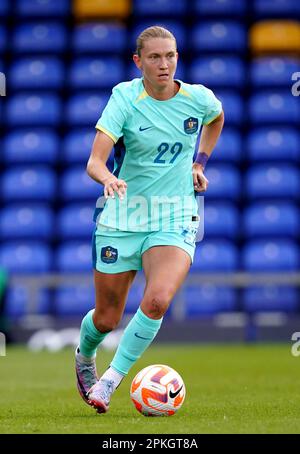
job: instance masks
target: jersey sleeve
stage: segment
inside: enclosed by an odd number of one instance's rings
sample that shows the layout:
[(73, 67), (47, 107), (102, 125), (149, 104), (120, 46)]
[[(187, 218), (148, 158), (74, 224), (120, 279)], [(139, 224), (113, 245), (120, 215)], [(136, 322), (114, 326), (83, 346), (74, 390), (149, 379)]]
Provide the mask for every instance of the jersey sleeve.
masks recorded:
[(221, 114), (222, 110), (222, 104), (218, 98), (214, 95), (213, 91), (205, 87), (202, 87), (205, 89), (204, 94), (205, 114), (202, 122), (204, 125), (208, 125), (210, 123)]
[(121, 92), (120, 88), (117, 86), (113, 88), (112, 94), (97, 123), (95, 127), (106, 134), (116, 143), (123, 134), (123, 127), (126, 120), (127, 116), (128, 109), (124, 97)]

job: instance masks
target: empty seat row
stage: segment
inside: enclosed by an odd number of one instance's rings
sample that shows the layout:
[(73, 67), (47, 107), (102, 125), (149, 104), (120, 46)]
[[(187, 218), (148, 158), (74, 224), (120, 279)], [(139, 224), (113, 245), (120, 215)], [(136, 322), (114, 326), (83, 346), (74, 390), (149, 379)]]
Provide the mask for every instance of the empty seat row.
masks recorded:
[[(141, 76), (141, 72), (131, 63), (126, 70), (122, 57), (103, 57), (83, 57), (74, 59), (67, 72), (61, 60), (56, 57), (47, 57), (39, 58), (29, 57), (21, 58), (11, 66), (8, 72), (8, 81), (11, 89), (61, 89), (66, 83), (71, 89), (84, 88), (96, 88), (103, 89), (110, 88), (121, 81)], [(214, 88), (219, 87), (230, 88), (243, 87), (248, 81), (246, 75), (246, 67), (244, 62), (240, 57), (219, 55), (214, 57), (205, 57), (195, 58), (190, 65), (179, 61), (176, 74), (177, 79), (186, 80), (191, 83), (200, 83)], [(256, 87), (285, 87), (291, 85), (291, 74), (298, 72), (300, 59), (287, 58), (262, 58), (254, 60), (250, 67), (250, 82)]]
[[(77, 45), (79, 52), (84, 51), (92, 52), (96, 50), (96, 44), (100, 42), (100, 50), (123, 52), (125, 45), (134, 51), (136, 39), (142, 30), (153, 24), (153, 20), (140, 22), (133, 28), (128, 40), (123, 27), (112, 27), (111, 25), (105, 29), (103, 28), (102, 32), (93, 25), (94, 29), (80, 28), (74, 31), (73, 39), (69, 40), (69, 31), (63, 22), (51, 21), (25, 22), (15, 28), (12, 35), (11, 43), (5, 42), (3, 48), (12, 47), (13, 51), (17, 53), (30, 52), (63, 52), (71, 48), (77, 51)], [(169, 29), (176, 37), (179, 49), (184, 50), (187, 45), (197, 51), (229, 51), (234, 52), (245, 51), (247, 44), (247, 31), (244, 25), (240, 22), (227, 20), (198, 22), (198, 24), (194, 25), (189, 35), (189, 40), (187, 40), (187, 29), (179, 22), (168, 20), (164, 21), (158, 20), (159, 24)], [(87, 44), (87, 37), (83, 38), (86, 29), (91, 39), (91, 43)], [(109, 39), (116, 30), (120, 38), (114, 37), (111, 44)], [(3, 33), (7, 32), (2, 25)], [(105, 43), (107, 46), (105, 50)]]
[[(74, 31), (73, 38), (69, 39), (69, 31), (63, 22), (53, 21), (26, 22), (16, 27), (13, 32), (11, 40), (7, 40), (7, 34), (4, 26), (0, 25), (0, 34), (4, 39), (0, 41), (2, 51), (11, 47), (15, 53), (53, 52), (51, 53), (63, 52), (72, 49), (76, 52), (96, 52), (98, 44), (98, 51), (121, 52), (126, 48), (134, 50), (137, 36), (146, 28), (154, 23), (153, 19), (149, 20), (143, 20), (133, 27), (128, 39), (125, 27), (111, 24), (99, 26), (92, 24), (88, 26), (80, 26)], [(184, 25), (171, 19), (164, 20), (158, 16), (155, 22), (169, 29), (176, 37), (179, 49), (183, 51), (188, 48), (200, 52), (245, 52), (248, 46), (247, 35), (247, 29), (243, 23), (231, 20), (207, 21), (201, 21), (193, 26), (188, 32)], [(254, 24), (250, 30), (250, 47), (255, 54), (270, 52), (282, 53), (289, 52), (297, 52), (300, 35), (300, 25), (295, 21), (262, 21)]]
[[(96, 123), (109, 98), (110, 92), (94, 92), (80, 93), (72, 95), (64, 106), (60, 97), (56, 94), (48, 92), (42, 94), (38, 93), (32, 94), (27, 92), (14, 95), (7, 100), (7, 106), (0, 114), (1, 122), (8, 125), (19, 126), (60, 126), (62, 119), (66, 124), (79, 125), (86, 125), (90, 126)], [(246, 105), (241, 95), (233, 91), (215, 90), (217, 97), (222, 101), (226, 117), (226, 124), (241, 125), (246, 121), (255, 124), (282, 124), (295, 125), (299, 123), (300, 117), (300, 107), (297, 97), (293, 97), (288, 90), (266, 91), (253, 94)]]
[[(235, 243), (224, 239), (207, 239), (197, 244), (194, 260), (191, 272), (220, 272), (225, 273), (242, 269), (255, 272), (272, 271), (296, 271), (299, 266), (299, 247), (296, 241), (289, 239), (270, 238), (247, 241), (240, 254)], [(45, 242), (29, 240), (27, 241), (8, 241), (0, 246), (0, 266), (5, 268), (9, 273), (39, 273), (57, 270), (61, 272), (87, 272), (92, 269), (92, 246), (90, 242), (76, 240), (64, 242), (54, 250)]]
[[(238, 292), (231, 287), (218, 286), (210, 284), (195, 286), (186, 285), (183, 289), (184, 311), (187, 318), (192, 318), (236, 311), (242, 309), (249, 313), (276, 311), (282, 311), (286, 313), (292, 313), (299, 311), (299, 296), (298, 291), (295, 287), (287, 286), (282, 287), (274, 285), (256, 286), (243, 290), (238, 298)], [(32, 312), (38, 314), (49, 314), (63, 316), (82, 316), (94, 307), (94, 286), (86, 284), (78, 284), (73, 286), (61, 286), (52, 293), (46, 290), (38, 291), (37, 307), (33, 307), (30, 303), (31, 299), (28, 289), (20, 285), (8, 289), (4, 313), (11, 318), (17, 318)], [(125, 309), (125, 313), (134, 313), (139, 306), (143, 295), (142, 286), (133, 284), (129, 292)], [(176, 302), (173, 302), (168, 311), (169, 314), (176, 310)]]
[[(185, 314), (187, 318), (192, 318), (242, 310), (249, 313), (282, 311), (286, 313), (291, 313), (299, 311), (299, 294), (297, 288), (290, 286), (262, 286), (250, 287), (241, 291), (239, 296), (238, 292), (231, 287), (225, 287), (207, 284), (198, 286), (187, 286), (184, 288), (183, 295), (185, 303)], [(171, 311), (175, 308), (171, 306)]]
[[(171, 15), (180, 16), (192, 10), (193, 14), (197, 13), (201, 16), (207, 15), (236, 16), (244, 16), (249, 10), (249, 3), (245, 0), (195, 0), (192, 5), (186, 0), (179, 0), (175, 3), (171, 0), (155, 0), (151, 2), (147, 0), (133, 0), (133, 11), (136, 16), (141, 16), (157, 14), (162, 15)], [(71, 6), (70, 0), (61, 0), (58, 2), (55, 0), (16, 0), (14, 7), (14, 13), (23, 17), (49, 16), (60, 17), (70, 14)], [(251, 8), (256, 16), (262, 16), (269, 15), (278, 16), (289, 14), (292, 18), (296, 12), (300, 12), (298, 3), (293, 0), (277, 0), (273, 1), (267, 0), (253, 0)], [(10, 0), (1, 0), (0, 9), (0, 16), (8, 15), (11, 11)], [(95, 8), (95, 15), (99, 14), (99, 9), (102, 5), (102, 14), (107, 13), (109, 5), (102, 1), (97, 4), (89, 6)], [(81, 0), (76, 7), (83, 13), (80, 8), (86, 8), (86, 4)], [(117, 5), (112, 3), (109, 8), (113, 8)]]
[[(92, 125), (89, 127), (72, 130), (61, 139), (55, 130), (48, 128), (29, 128), (19, 129), (6, 134), (1, 144), (3, 161), (7, 163), (57, 163), (61, 162), (76, 163), (86, 163), (89, 155), (96, 132)], [(296, 128), (290, 127), (262, 127), (252, 128), (242, 142), (241, 132), (237, 129), (225, 126), (215, 149), (210, 159), (210, 163), (222, 161), (231, 162), (239, 162), (243, 160), (256, 161), (272, 161), (297, 162), (300, 158), (300, 135)]]
[[(209, 199), (214, 198), (238, 200), (242, 195), (251, 199), (256, 197), (265, 198), (298, 198), (300, 189), (300, 171), (291, 164), (260, 164), (254, 165), (248, 169), (242, 182), (240, 170), (231, 164), (211, 164), (207, 167), (206, 175), (210, 184), (204, 196)], [(65, 201), (72, 200), (92, 199), (98, 197), (102, 190), (102, 186), (95, 182), (86, 174), (84, 166), (73, 166), (62, 174), (58, 182), (57, 174), (49, 167), (45, 165), (38, 165), (34, 166), (19, 166), (4, 172), (1, 184), (2, 199), (7, 201), (42, 200), (51, 200), (56, 197), (58, 189), (61, 199)]]
[(242, 17), (249, 12), (253, 12), (255, 16), (262, 17), (266, 15), (272, 15), (276, 17), (278, 15), (289, 15), (293, 18), (295, 14), (300, 12), (299, 4), (293, 0), (276, 0), (272, 1), (268, 0), (255, 0), (251, 3), (246, 0), (195, 0), (192, 4), (186, 0), (178, 0), (175, 5), (173, 0), (155, 0), (151, 2), (147, 0), (134, 0), (133, 5), (133, 9), (135, 16), (160, 15), (168, 15), (181, 16), (186, 13), (190, 13), (197, 14), (201, 17), (209, 15), (230, 16), (238, 16)]
[(40, 17), (44, 16), (47, 18), (50, 16), (59, 17), (63, 18), (71, 13), (71, 0), (60, 0), (59, 2), (56, 0), (16, 0), (12, 6), (11, 0), (1, 0), (0, 5), (0, 16), (8, 15), (13, 13), (22, 17), (23, 18), (34, 17), (38, 16)]
[[(257, 202), (247, 206), (241, 214), (233, 202), (216, 202), (206, 201), (204, 207), (204, 238), (213, 237), (220, 237), (229, 238), (234, 240), (240, 237), (245, 238), (269, 236), (298, 238), (300, 234), (300, 223), (299, 210), (296, 204), (289, 201), (281, 201)], [(93, 216), (96, 202), (85, 203), (69, 203), (55, 213), (48, 204), (38, 203), (17, 203), (6, 206), (0, 212), (0, 235), (2, 240), (15, 239), (46, 239), (58, 238), (71, 239), (90, 238), (95, 225), (93, 221)]]
[(57, 197), (58, 189), (60, 194), (62, 200), (95, 199), (103, 192), (103, 187), (94, 181), (87, 175), (83, 166), (74, 168), (61, 175), (58, 188), (58, 178), (57, 173), (49, 167), (39, 165), (32, 167), (21, 167), (6, 171), (3, 175), (1, 188), (3, 198), (7, 200), (23, 200), (50, 201)]
[[(71, 96), (68, 102), (64, 106), (60, 97), (54, 93), (36, 94), (23, 93), (13, 96), (7, 100), (6, 113), (0, 116), (6, 117), (6, 124), (14, 126), (20, 125), (27, 126), (39, 125), (46, 126), (60, 126), (63, 119), (67, 124), (78, 125), (86, 125), (90, 126), (95, 124), (108, 101), (110, 93), (81, 93)], [(3, 117), (1, 122), (4, 123)]]

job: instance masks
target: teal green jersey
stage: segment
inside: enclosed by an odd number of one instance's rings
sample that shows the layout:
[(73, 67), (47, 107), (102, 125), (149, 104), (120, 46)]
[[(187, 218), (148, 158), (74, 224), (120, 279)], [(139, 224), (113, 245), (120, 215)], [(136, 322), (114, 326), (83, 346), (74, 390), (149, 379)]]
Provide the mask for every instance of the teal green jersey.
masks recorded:
[(98, 222), (102, 225), (126, 231), (151, 231), (162, 230), (173, 231), (187, 224), (197, 213), (197, 205), (193, 186), (192, 165), (196, 142), (201, 126), (209, 124), (222, 112), (221, 103), (209, 89), (201, 85), (192, 85), (177, 81), (180, 86), (178, 93), (168, 100), (160, 101), (148, 95), (144, 88), (143, 79), (135, 79), (129, 82), (120, 83), (113, 89), (112, 94), (95, 128), (111, 137), (115, 143), (123, 137), (125, 149), (124, 155), (115, 157), (115, 165), (114, 174), (119, 178), (125, 180), (128, 186), (126, 199), (122, 200), (109, 198), (106, 202), (102, 213)]

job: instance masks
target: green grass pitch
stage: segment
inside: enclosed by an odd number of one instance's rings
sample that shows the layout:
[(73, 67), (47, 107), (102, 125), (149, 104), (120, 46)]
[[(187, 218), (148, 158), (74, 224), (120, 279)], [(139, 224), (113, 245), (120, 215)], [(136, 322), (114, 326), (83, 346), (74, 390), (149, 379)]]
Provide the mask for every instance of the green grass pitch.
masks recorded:
[[(0, 357), (0, 433), (41, 433), (156, 434), (247, 433), (300, 433), (300, 380), (299, 375), (300, 357), (291, 356), (291, 345), (174, 345), (167, 346), (156, 344), (149, 349), (131, 371), (113, 397), (110, 410), (106, 415), (99, 415), (82, 401), (75, 386), (73, 353), (70, 349), (57, 353), (42, 352), (36, 353), (29, 352), (23, 348), (8, 348), (6, 357)], [(148, 418), (141, 415), (136, 411), (129, 398), (129, 389), (131, 381), (137, 372), (148, 365), (157, 363), (166, 364), (176, 369), (183, 377), (187, 390), (186, 400), (178, 413), (173, 417)], [(113, 354), (100, 350), (98, 356), (98, 370), (103, 373)]]

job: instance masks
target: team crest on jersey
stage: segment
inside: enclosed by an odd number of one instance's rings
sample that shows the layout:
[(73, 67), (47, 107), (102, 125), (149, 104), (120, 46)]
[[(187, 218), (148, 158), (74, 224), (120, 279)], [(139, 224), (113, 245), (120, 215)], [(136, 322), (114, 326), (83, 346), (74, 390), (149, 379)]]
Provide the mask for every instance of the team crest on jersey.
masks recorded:
[(118, 250), (110, 246), (106, 246), (101, 249), (101, 260), (105, 263), (114, 263), (117, 261), (118, 257)]
[(198, 119), (193, 117), (190, 117), (184, 121), (184, 129), (185, 133), (190, 134), (192, 134), (198, 131)]

